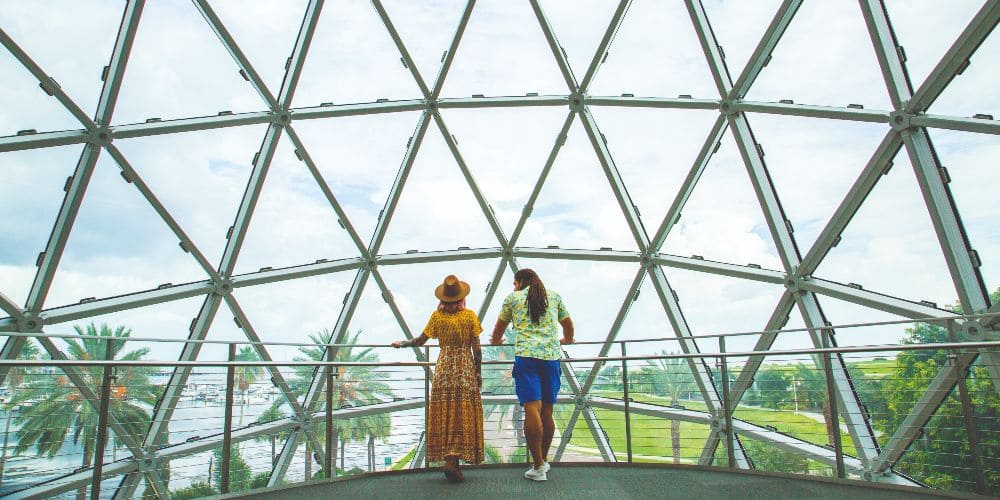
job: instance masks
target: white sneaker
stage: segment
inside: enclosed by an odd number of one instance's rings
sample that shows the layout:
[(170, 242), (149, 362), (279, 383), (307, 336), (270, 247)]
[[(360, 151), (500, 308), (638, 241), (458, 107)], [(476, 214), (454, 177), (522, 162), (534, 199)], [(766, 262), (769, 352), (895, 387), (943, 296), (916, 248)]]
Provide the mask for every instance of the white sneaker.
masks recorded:
[(550, 471), (551, 467), (550, 463), (546, 461), (544, 461), (542, 466), (540, 470), (546, 474)]
[(531, 480), (536, 481), (546, 481), (547, 477), (545, 469), (543, 464), (543, 468), (536, 469), (533, 467), (524, 473), (524, 477)]

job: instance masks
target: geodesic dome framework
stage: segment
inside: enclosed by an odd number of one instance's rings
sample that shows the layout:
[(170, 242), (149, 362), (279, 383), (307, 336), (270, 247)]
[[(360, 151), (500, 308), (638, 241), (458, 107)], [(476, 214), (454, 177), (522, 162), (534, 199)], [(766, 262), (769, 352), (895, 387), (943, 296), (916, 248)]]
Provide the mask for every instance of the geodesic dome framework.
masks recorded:
[[(973, 314), (996, 312), (980, 270), (983, 258), (972, 248), (931, 139), (928, 128), (1000, 135), (1000, 123), (989, 116), (962, 117), (927, 114), (929, 108), (968, 63), (1000, 19), (1000, 1), (986, 1), (923, 82), (914, 87), (907, 73), (906, 60), (882, 0), (860, 0), (860, 8), (893, 108), (886, 110), (746, 100), (746, 96), (763, 71), (803, 2), (783, 1), (743, 69), (730, 68), (701, 0), (687, 0), (685, 6), (719, 96), (715, 97), (679, 97), (593, 96), (589, 91), (633, 2), (619, 1), (582, 78), (575, 73), (540, 3), (529, 2), (567, 92), (557, 95), (442, 97), (442, 90), (477, 2), (468, 1), (433, 81), (420, 72), (381, 0), (371, 3), (421, 94), (413, 99), (301, 107), (291, 106), (321, 16), (330, 8), (321, 0), (309, 1), (279, 89), (270, 88), (207, 0), (193, 2), (239, 69), (239, 73), (260, 97), (264, 111), (120, 124), (112, 120), (146, 2), (141, 0), (127, 2), (94, 117), (88, 114), (3, 30), (0, 42), (37, 80), (41, 89), (68, 110), (84, 128), (51, 132), (28, 130), (0, 139), (0, 153), (74, 145), (82, 149), (23, 307), (0, 293), (0, 306), (9, 316), (0, 320), (0, 331), (38, 333), (62, 323), (199, 296), (204, 302), (190, 326), (189, 340), (202, 340), (226, 307), (264, 360), (273, 359), (236, 297), (243, 288), (345, 271), (356, 273), (333, 329), (337, 343), (343, 342), (365, 288), (376, 286), (406, 337), (414, 337), (381, 271), (386, 266), (485, 259), (500, 259), (479, 312), (484, 317), (508, 269), (517, 269), (522, 259), (580, 260), (631, 263), (636, 271), (598, 355), (607, 356), (644, 282), (650, 284), (684, 353), (700, 352), (665, 270), (673, 268), (784, 286), (764, 331), (780, 330), (797, 308), (816, 348), (835, 339), (820, 304), (828, 297), (911, 319), (942, 318), (953, 313), (926, 302), (916, 302), (829, 280), (815, 273), (899, 152), (905, 149), (963, 311)], [(46, 300), (99, 158), (104, 153), (113, 159), (125, 181), (138, 190), (205, 274), (206, 279), (118, 296), (88, 298), (75, 305), (46, 308)], [(253, 125), (267, 125), (218, 265), (214, 266), (115, 143), (125, 139)], [(810, 248), (802, 253), (753, 130), (749, 113), (885, 124), (884, 136)], [(355, 256), (238, 274), (236, 265), (280, 141), (289, 141), (357, 251)], [(478, 184), (441, 110), (510, 107), (566, 107), (566, 116), (515, 226), (504, 226)], [(401, 165), (370, 236), (359, 232), (295, 128), (300, 121), (403, 112), (420, 113)], [(715, 110), (719, 113), (662, 220), (642, 219), (591, 109), (597, 107)], [(660, 252), (727, 131), (735, 143), (780, 262), (780, 270), (668, 254)], [(534, 248), (517, 245), (573, 124), (581, 125), (637, 250)], [(496, 247), (385, 254), (382, 246), (426, 136), (440, 133), (496, 242)], [(833, 367), (842, 418), (860, 456), (858, 470), (873, 480), (891, 470), (956, 383), (956, 366), (945, 367), (927, 388), (898, 434), (881, 438), (874, 433), (842, 359)], [(139, 465), (156, 458), (156, 444), (170, 421), (192, 369), (176, 367), (154, 412), (151, 428), (140, 442), (117, 432)], [(690, 359), (689, 368), (711, 413), (721, 412), (720, 396), (706, 361)], [(290, 434), (271, 482), (279, 481), (300, 439), (306, 439), (322, 450), (314, 433), (308, 427)], [(575, 406), (570, 425), (583, 415), (606, 459), (614, 460), (591, 407)], [(292, 404), (297, 419), (306, 421), (324, 386), (323, 378), (317, 376), (301, 404)], [(995, 337), (991, 320), (968, 319), (961, 324), (967, 340)], [(129, 497), (145, 473), (156, 483), (156, 471), (142, 464), (127, 475), (118, 493)], [(996, 352), (964, 352), (963, 366), (984, 355), (994, 382), (1000, 381), (1000, 358)], [(752, 359), (733, 387), (736, 400), (752, 383), (759, 359)], [(600, 362), (585, 380), (570, 380), (576, 398), (585, 399), (594, 385)], [(25, 339), (14, 335), (5, 340), (1, 359), (16, 359)], [(65, 375), (88, 400), (97, 401), (94, 391), (69, 367)], [(701, 463), (710, 463), (722, 436), (716, 431), (705, 445)], [(281, 373), (272, 368), (270, 377), (292, 403), (296, 401)], [(198, 360), (201, 344), (189, 343), (180, 352), (180, 361)], [(55, 343), (43, 336), (40, 341), (53, 360), (67, 357)], [(769, 350), (778, 334), (764, 333), (754, 350)], [(750, 462), (739, 448), (736, 462), (747, 468)]]

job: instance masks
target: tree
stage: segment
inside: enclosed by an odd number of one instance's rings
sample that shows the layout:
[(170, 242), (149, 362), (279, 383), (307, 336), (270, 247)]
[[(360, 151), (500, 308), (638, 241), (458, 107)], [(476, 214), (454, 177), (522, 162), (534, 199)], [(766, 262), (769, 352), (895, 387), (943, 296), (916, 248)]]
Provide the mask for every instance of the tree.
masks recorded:
[(755, 386), (760, 396), (761, 405), (769, 408), (778, 409), (787, 403), (787, 397), (791, 392), (791, 381), (787, 378), (782, 370), (769, 367), (769, 368), (759, 370), (755, 377)]
[[(235, 445), (231, 447), (229, 473), (229, 492), (235, 492), (250, 489), (253, 476), (252, 470), (242, 456), (239, 447)], [(214, 488), (218, 491), (222, 492), (222, 480), (221, 465), (223, 461), (222, 452), (222, 448), (213, 449), (213, 456), (214, 464), (212, 468), (211, 477)]]
[[(390, 375), (374, 366), (337, 366), (334, 378), (333, 397), (332, 405), (334, 409), (366, 405), (392, 399), (395, 395), (385, 381)], [(368, 441), (373, 444), (375, 439), (386, 441), (391, 432), (391, 417), (387, 413), (334, 421), (334, 446), (331, 452), (336, 456), (339, 448), (341, 469), (345, 469), (345, 456), (343, 450), (347, 443)], [(379, 357), (373, 348), (361, 348), (353, 346), (359, 343), (361, 330), (348, 336), (344, 345), (337, 350), (334, 360), (341, 362), (379, 362)], [(308, 336), (316, 347), (300, 347), (299, 351), (305, 356), (295, 356), (294, 362), (325, 362), (326, 345), (333, 341), (332, 331), (325, 330)], [(315, 374), (322, 373), (319, 367), (296, 366), (296, 375), (290, 383), (293, 392), (298, 398), (306, 393)], [(286, 401), (280, 400), (261, 417), (267, 416), (267, 421), (283, 418), (286, 414), (282, 408)], [(306, 477), (310, 477), (313, 459), (308, 440), (304, 448), (306, 453), (305, 468)], [(325, 443), (325, 423), (321, 419), (314, 428), (321, 442)], [(369, 464), (373, 461), (373, 448), (369, 445)]]
[[(5, 428), (2, 446), (2, 451), (0, 451), (0, 482), (2, 480), (5, 470), (10, 431), (10, 426), (15, 406), (7, 405), (5, 411)], [(10, 393), (14, 394), (18, 392), (30, 373), (28, 367), (12, 367), (7, 371), (6, 383), (10, 389)], [(32, 340), (28, 339), (22, 346), (21, 351), (17, 359), (24, 360), (30, 360), (37, 359), (40, 353), (38, 348)]]
[[(914, 442), (894, 468), (936, 487), (971, 491), (975, 484), (975, 477), (969, 459), (971, 453), (963, 419), (957, 388), (945, 400), (924, 428), (923, 437)], [(893, 375), (882, 380), (882, 390), (873, 392), (873, 401), (869, 406), (876, 406), (884, 411), (884, 418), (874, 419), (875, 428), (888, 436), (895, 432), (915, 405), (919, 395), (926, 390), (927, 385), (949, 361), (949, 351), (940, 349), (901, 352), (897, 357), (897, 367)], [(976, 430), (980, 438), (980, 452), (986, 462), (986, 479), (992, 495), (1000, 494), (1000, 468), (990, 464), (1000, 455), (1000, 399), (994, 386), (1000, 381), (992, 381), (987, 368), (983, 366), (972, 366), (966, 378)], [(907, 335), (901, 342), (908, 344), (946, 342), (950, 340), (947, 329), (934, 325), (921, 323), (905, 330)], [(1000, 287), (990, 295), (992, 303), (1000, 302)], [(955, 305), (953, 310), (961, 314), (961, 306)], [(960, 332), (956, 331), (957, 340), (964, 340)]]
[[(694, 389), (692, 372), (686, 360), (682, 358), (661, 358), (653, 360), (647, 360), (647, 367), (643, 370), (648, 374), (654, 394), (664, 396), (669, 400), (671, 405), (678, 405), (681, 395)], [(680, 463), (681, 450), (680, 421), (672, 419), (670, 421), (672, 450), (674, 463)], [(666, 356), (674, 354), (663, 350), (656, 354)]]
[[(93, 463), (96, 443), (99, 412), (89, 401), (85, 400), (66, 376), (28, 377), (25, 387), (15, 393), (7, 406), (7, 411), (16, 406), (22, 407), (16, 421), (20, 428), (18, 432), (19, 441), (14, 450), (14, 454), (22, 454), (34, 447), (38, 454), (53, 458), (59, 453), (69, 436), (73, 444), (82, 444), (83, 452), (82, 467), (89, 468)], [(118, 368), (111, 388), (109, 412), (132, 437), (142, 436), (148, 427), (150, 418), (147, 408), (151, 408), (159, 397), (155, 386), (150, 383), (151, 367)], [(84, 339), (67, 339), (69, 359), (78, 360), (105, 360), (108, 339), (112, 339), (112, 359), (127, 361), (142, 360), (150, 349), (144, 348), (125, 353), (124, 347), (132, 331), (121, 325), (113, 330), (104, 323), (99, 327), (92, 323), (83, 328), (74, 325), (75, 332)], [(100, 387), (103, 379), (103, 369), (99, 367), (84, 367), (75, 369), (86, 385), (94, 390)], [(113, 446), (122, 446), (121, 436), (114, 435)], [(79, 497), (86, 496), (86, 487), (77, 492)]]
[[(263, 376), (264, 371), (261, 366), (239, 366), (234, 369), (234, 382), (239, 392), (240, 398), (239, 402), (240, 408), (240, 415), (238, 423), (238, 427), (242, 427), (244, 418), (244, 414), (247, 403), (247, 392), (250, 386)], [(261, 359), (257, 351), (251, 346), (246, 346), (241, 348), (235, 357), (235, 361), (247, 362), (260, 361)]]

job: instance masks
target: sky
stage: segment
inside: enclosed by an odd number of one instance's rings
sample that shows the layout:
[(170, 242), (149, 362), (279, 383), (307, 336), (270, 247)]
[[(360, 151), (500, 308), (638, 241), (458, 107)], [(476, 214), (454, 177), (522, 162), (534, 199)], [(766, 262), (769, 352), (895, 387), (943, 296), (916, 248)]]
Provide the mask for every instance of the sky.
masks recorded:
[[(45, 308), (207, 278), (105, 152), (99, 159)], [(262, 102), (194, 6), (189, 2), (150, 0), (143, 13), (112, 124), (264, 110)], [(814, 275), (907, 299), (952, 304), (958, 299), (908, 159), (902, 152)], [(219, 262), (266, 125), (249, 126), (114, 141), (211, 263)], [(840, 106), (854, 103), (878, 110), (892, 109), (857, 2), (806, 1), (746, 99)], [(802, 252), (810, 247), (888, 129), (887, 125), (750, 113), (750, 121)], [(419, 90), (369, 1), (327, 1), (319, 21), (292, 107), (420, 98)], [(442, 110), (441, 115), (506, 235), (510, 235), (569, 110), (561, 107)], [(719, 98), (683, 3), (637, 0), (626, 15), (590, 95)], [(418, 111), (293, 122), (296, 131), (364, 241), (368, 241), (416, 126)], [(236, 267), (237, 274), (358, 255), (319, 188), (284, 136), (279, 144)], [(478, 1), (443, 88), (442, 97), (566, 94), (566, 86), (527, 2)], [(95, 109), (122, 12), (121, 1), (1, 1), (0, 26), (88, 113)], [(655, 231), (719, 113), (715, 111), (595, 107), (591, 109), (647, 230)], [(780, 270), (780, 263), (736, 145), (726, 133), (662, 252)], [(636, 246), (583, 128), (575, 121), (517, 245), (521, 246), (633, 250)], [(437, 126), (430, 124), (381, 250), (382, 254), (498, 246)], [(81, 145), (0, 154), (0, 292), (23, 305), (35, 273), (34, 259), (45, 246)], [(995, 223), (999, 138), (990, 135), (933, 130), (929, 133), (953, 180), (951, 187), (989, 288), (1000, 287), (1000, 234)], [(350, 271), (238, 290), (235, 294), (263, 341), (306, 342), (309, 335), (333, 326), (355, 273)], [(763, 329), (782, 291), (774, 285), (666, 268), (687, 320), (696, 335)], [(577, 340), (603, 341), (639, 267), (633, 264), (523, 259), (520, 265), (536, 269), (550, 288), (561, 293), (577, 325)], [(307, 2), (213, 1), (212, 6), (272, 92), (276, 94)], [(979, 1), (887, 0), (914, 84), (922, 81), (979, 8)], [(498, 265), (498, 259), (380, 268), (411, 330), (419, 333), (436, 303), (432, 291), (446, 274), (455, 274), (472, 285), (469, 304), (477, 310)], [(385, 6), (424, 80), (432, 84), (464, 6), (464, 2), (386, 0)], [(9, 53), (0, 54), (0, 137), (28, 128), (43, 132), (80, 127)], [(993, 33), (929, 112), (944, 115), (1000, 114), (1000, 66), (1000, 35)], [(582, 78), (615, 8), (616, 1), (541, 1), (577, 77)], [(780, 2), (706, 0), (705, 6), (733, 74), (739, 74)], [(203, 299), (193, 298), (96, 317), (93, 321), (132, 327), (134, 336), (184, 339)], [(363, 329), (365, 342), (387, 344), (403, 335), (374, 283), (369, 282), (349, 329)], [(623, 326), (619, 340), (672, 336), (655, 291), (646, 281)], [(822, 307), (834, 324), (900, 319), (892, 315), (821, 296)], [(840, 344), (896, 342), (904, 333), (897, 327), (841, 329)], [(223, 307), (206, 338), (217, 340), (245, 340)], [(508, 270), (483, 322), (489, 332), (512, 279)], [(155, 344), (150, 358), (176, 360), (180, 344)], [(787, 334), (778, 347), (807, 347), (803, 334)], [(200, 359), (221, 359), (222, 346), (205, 348)], [(412, 359), (412, 353), (386, 350), (382, 359)], [(678, 351), (676, 343), (660, 342), (642, 348)], [(575, 346), (571, 355), (594, 355), (596, 346)], [(274, 347), (274, 358), (290, 359), (295, 349)], [(57, 324), (45, 331), (71, 334), (73, 324)], [(752, 336), (729, 349), (752, 347)], [(787, 328), (803, 326), (795, 312)]]

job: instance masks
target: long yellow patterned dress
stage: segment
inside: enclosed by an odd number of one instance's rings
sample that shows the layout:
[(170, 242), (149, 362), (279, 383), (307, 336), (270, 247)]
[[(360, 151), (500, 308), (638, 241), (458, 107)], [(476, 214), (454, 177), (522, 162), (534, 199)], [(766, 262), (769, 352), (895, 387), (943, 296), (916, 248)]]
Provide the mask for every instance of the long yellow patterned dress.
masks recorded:
[(474, 342), (478, 343), (482, 327), (475, 313), (468, 309), (455, 313), (434, 312), (423, 333), (429, 338), (439, 339), (440, 351), (432, 381), (431, 400), (429, 404), (427, 452), (429, 461), (443, 461), (447, 455), (456, 455), (467, 463), (482, 463), (484, 455), (483, 409), (471, 347)]

